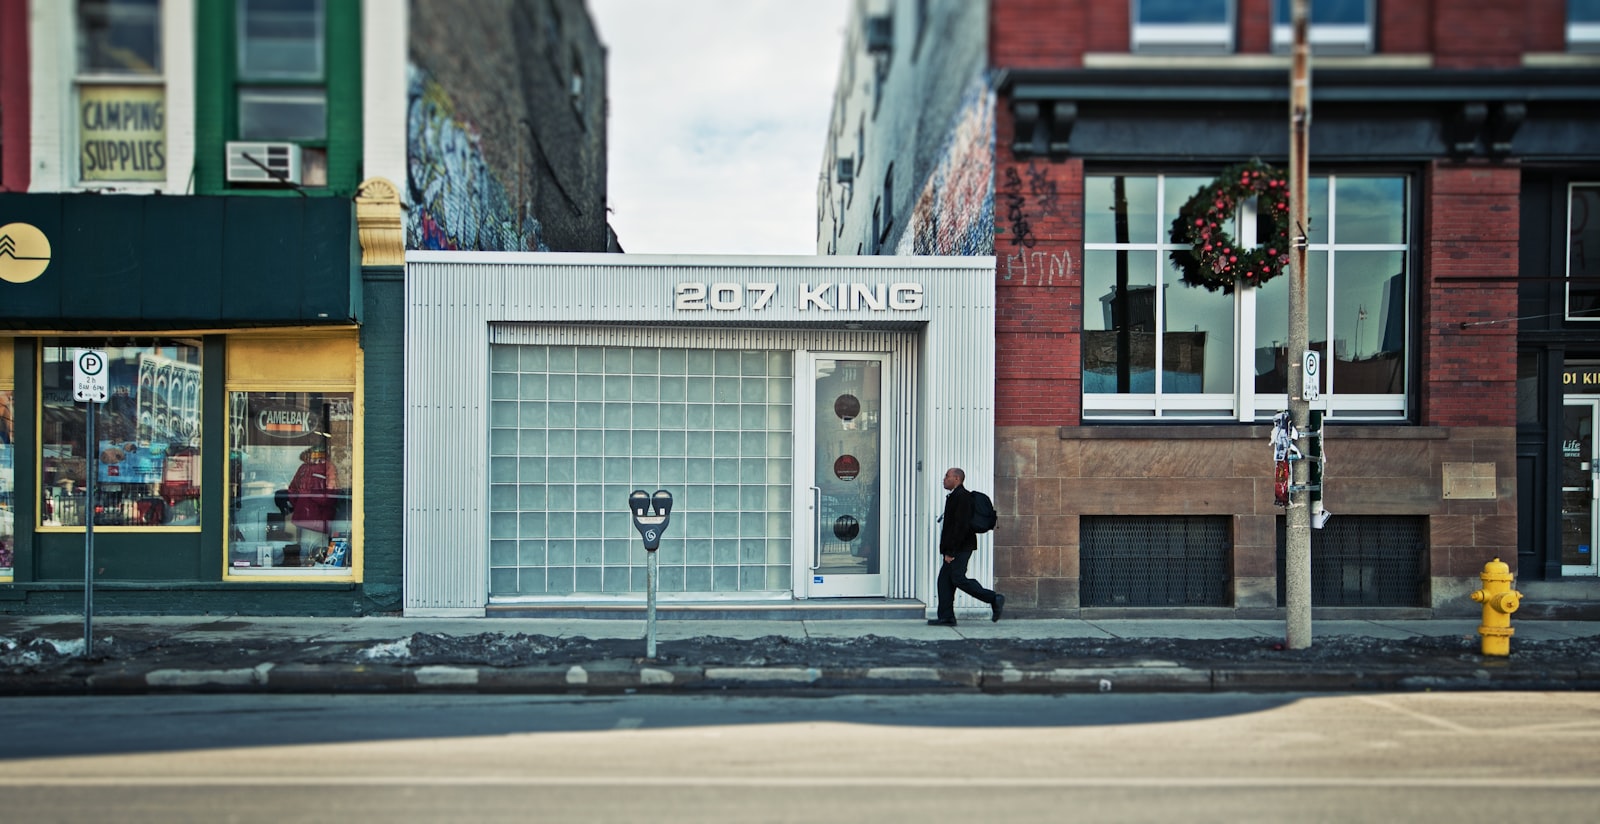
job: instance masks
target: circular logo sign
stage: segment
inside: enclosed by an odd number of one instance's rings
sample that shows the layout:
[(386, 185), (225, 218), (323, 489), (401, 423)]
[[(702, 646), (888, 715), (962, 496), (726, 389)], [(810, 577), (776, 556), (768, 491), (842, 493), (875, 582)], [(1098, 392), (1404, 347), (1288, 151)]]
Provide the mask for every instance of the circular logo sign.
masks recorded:
[(41, 275), (49, 265), (51, 254), (50, 244), (42, 232), (32, 225), (21, 223), (12, 223), (0, 227), (0, 279), (13, 283), (27, 283)]
[(860, 470), (859, 460), (850, 455), (843, 455), (836, 460), (833, 465), (834, 474), (841, 480), (850, 481), (858, 477)]
[(844, 421), (848, 422), (852, 420), (860, 413), (861, 405), (860, 400), (850, 394), (845, 394), (838, 397), (834, 404), (834, 410), (837, 416)]
[(860, 532), (860, 525), (857, 519), (849, 515), (842, 515), (836, 519), (833, 529), (836, 536), (839, 540), (848, 543), (857, 538)]

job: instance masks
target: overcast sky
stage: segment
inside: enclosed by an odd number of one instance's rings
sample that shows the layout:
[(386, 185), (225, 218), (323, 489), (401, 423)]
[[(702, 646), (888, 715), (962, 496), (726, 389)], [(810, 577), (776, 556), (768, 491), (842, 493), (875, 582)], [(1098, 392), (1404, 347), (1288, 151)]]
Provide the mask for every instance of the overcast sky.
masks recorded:
[(608, 50), (609, 143), (608, 196), (611, 223), (627, 253), (702, 254), (815, 254), (816, 191), (850, 0), (587, 0), (602, 42)]

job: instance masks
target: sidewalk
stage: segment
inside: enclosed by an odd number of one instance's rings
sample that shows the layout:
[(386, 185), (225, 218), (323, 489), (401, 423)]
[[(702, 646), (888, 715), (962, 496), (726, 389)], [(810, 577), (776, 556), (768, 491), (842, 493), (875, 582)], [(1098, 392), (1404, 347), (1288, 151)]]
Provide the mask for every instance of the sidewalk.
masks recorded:
[(84, 657), (82, 616), (0, 616), (0, 694), (119, 694), (164, 691), (223, 692), (313, 692), (440, 691), (545, 693), (653, 691), (942, 691), (1026, 692), (1497, 689), (1600, 690), (1600, 621), (1516, 621), (1510, 658), (1486, 658), (1479, 654), (1476, 619), (1314, 621), (1310, 649), (1284, 650), (1282, 621), (1198, 620), (967, 619), (952, 629), (908, 620), (664, 620), (656, 622), (656, 657), (646, 658), (646, 622), (633, 619), (468, 618), (305, 618), (218, 616), (95, 617), (96, 654)]

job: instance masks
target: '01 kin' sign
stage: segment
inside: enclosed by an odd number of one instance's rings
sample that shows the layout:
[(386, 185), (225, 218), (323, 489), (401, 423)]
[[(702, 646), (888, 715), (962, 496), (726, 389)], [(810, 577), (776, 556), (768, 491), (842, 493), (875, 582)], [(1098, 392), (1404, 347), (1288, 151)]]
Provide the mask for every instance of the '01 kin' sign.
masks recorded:
[[(802, 283), (798, 286), (795, 305), (799, 311), (871, 311), (876, 312), (921, 310), (924, 304), (923, 284), (914, 283), (871, 284), (853, 283), (823, 283), (814, 285)], [(731, 283), (680, 282), (676, 284), (674, 307), (675, 311), (737, 311), (742, 310), (761, 311), (772, 305), (778, 294), (778, 284), (769, 282)]]

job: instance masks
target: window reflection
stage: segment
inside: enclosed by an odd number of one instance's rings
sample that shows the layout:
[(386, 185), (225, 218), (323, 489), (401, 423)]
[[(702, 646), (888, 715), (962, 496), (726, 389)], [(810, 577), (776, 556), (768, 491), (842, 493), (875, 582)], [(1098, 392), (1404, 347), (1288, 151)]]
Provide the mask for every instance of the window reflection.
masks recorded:
[(161, 71), (160, 0), (78, 0), (78, 64), (81, 72), (91, 74), (159, 75)]
[(353, 392), (230, 392), (229, 564), (233, 575), (285, 567), (325, 569), (346, 573), (351, 564), (354, 419)]
[[(197, 526), (200, 522), (200, 484), (202, 371), (200, 345), (195, 341), (159, 339), (140, 344), (107, 345), (102, 341), (52, 341), (44, 347), (42, 360), (41, 519), (43, 526), (84, 526), (85, 496), (92, 449), (95, 478), (94, 523), (98, 526)], [(85, 405), (73, 400), (74, 365), (77, 349), (104, 350), (109, 398), (97, 406), (91, 446)]]
[(0, 391), (0, 576), (9, 576), (13, 565), (15, 536), (14, 524), (15, 501), (14, 496), (15, 484), (14, 467), (13, 392), (10, 388)]
[[(1082, 349), (1086, 417), (1148, 417), (1151, 413), (1122, 400), (1092, 401), (1092, 395), (1216, 395), (1242, 391), (1254, 393), (1257, 412), (1271, 404), (1270, 396), (1288, 391), (1288, 272), (1259, 287), (1222, 294), (1186, 286), (1169, 258), (1187, 248), (1169, 239), (1170, 226), (1181, 205), (1212, 178), (1196, 176), (1090, 176), (1085, 177), (1084, 315)], [(1391, 396), (1394, 410), (1377, 409), (1380, 418), (1405, 409), (1408, 326), (1409, 261), (1407, 179), (1399, 176), (1320, 176), (1308, 182), (1311, 246), (1307, 256), (1308, 346), (1323, 356), (1322, 391), (1330, 412), (1339, 413), (1338, 394)], [(1236, 379), (1241, 347), (1253, 351), (1253, 375), (1243, 383)], [(1244, 330), (1236, 328), (1235, 314), (1253, 306), (1255, 322)], [(1151, 398), (1154, 415), (1172, 414), (1161, 401)], [(1364, 415), (1375, 409), (1370, 398), (1360, 401)], [(1592, 187), (1585, 195), (1600, 195), (1600, 187)], [(1236, 220), (1229, 233), (1242, 235)], [(1575, 194), (1575, 214), (1584, 208)]]
[(1600, 320), (1600, 185), (1573, 186), (1570, 194), (1568, 254), (1568, 316), (1573, 319)]

